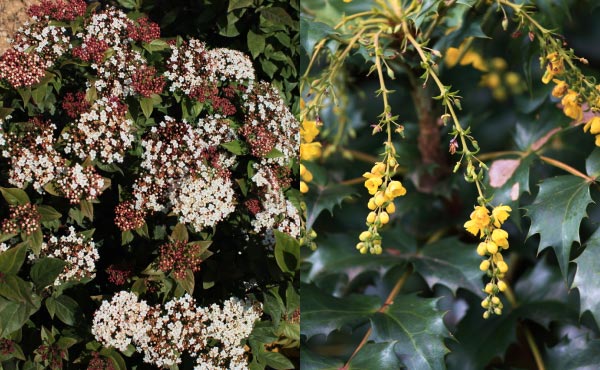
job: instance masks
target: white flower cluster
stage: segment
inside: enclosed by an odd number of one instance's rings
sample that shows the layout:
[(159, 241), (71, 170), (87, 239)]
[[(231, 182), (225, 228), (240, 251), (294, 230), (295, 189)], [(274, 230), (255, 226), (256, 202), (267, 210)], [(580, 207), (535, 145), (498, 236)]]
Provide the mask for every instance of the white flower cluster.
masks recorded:
[(171, 55), (168, 60), (168, 69), (163, 74), (171, 84), (169, 90), (173, 92), (179, 90), (189, 95), (194, 87), (203, 85), (204, 81), (210, 76), (213, 75), (207, 55), (206, 44), (196, 39), (191, 39), (181, 46), (171, 45)]
[(92, 239), (85, 241), (83, 236), (75, 231), (74, 226), (69, 227), (69, 234), (58, 238), (54, 235), (50, 237), (48, 243), (42, 243), (40, 256), (60, 259), (66, 262), (65, 268), (54, 281), (54, 285), (58, 286), (67, 281), (78, 281), (87, 278), (94, 278), (96, 268), (95, 264), (99, 258), (98, 252)]
[(105, 163), (123, 162), (124, 154), (131, 146), (134, 140), (134, 122), (126, 117), (126, 107), (116, 99), (103, 97), (95, 102), (89, 111), (81, 114), (79, 119), (71, 125), (71, 131), (62, 133), (66, 143), (64, 152), (68, 154), (72, 152), (83, 160), (89, 156), (92, 160), (99, 158)]
[(106, 9), (108, 10), (93, 14), (86, 24), (85, 33), (76, 35), (81, 38), (87, 36), (100, 41), (105, 41), (109, 47), (118, 48), (124, 43), (128, 41), (128, 34), (127, 29), (132, 23), (125, 13), (114, 8)]
[[(11, 164), (8, 172), (9, 176), (8, 181), (10, 184), (20, 188), (25, 188), (28, 183), (31, 183), (36, 191), (41, 194), (45, 193), (43, 187), (48, 183), (54, 180), (56, 176), (62, 169), (64, 165), (64, 160), (54, 148), (55, 140), (53, 136), (53, 132), (57, 127), (53, 124), (49, 124), (44, 127), (38, 126), (32, 129), (30, 134), (25, 134), (25, 137), (19, 137), (14, 134), (8, 134), (4, 133), (1, 127), (3, 122), (0, 119), (0, 146), (2, 157), (9, 159)], [(35, 137), (35, 139), (30, 140), (28, 139)]]
[(223, 143), (229, 142), (237, 139), (237, 135), (235, 131), (232, 127), (228, 119), (218, 114), (212, 115), (203, 118), (199, 118), (195, 130), (206, 144), (208, 147), (216, 147)]
[(231, 179), (220, 177), (214, 173), (216, 172), (201, 164), (198, 171), (192, 176), (186, 178), (180, 182), (178, 187), (170, 195), (170, 200), (173, 206), (173, 212), (178, 215), (180, 222), (192, 225), (196, 231), (200, 231), (207, 227), (213, 227), (220, 221), (224, 219), (235, 210), (235, 196)]
[(137, 296), (133, 292), (122, 291), (113, 296), (111, 302), (104, 300), (99, 309), (95, 312), (91, 332), (99, 342), (108, 347), (113, 347), (123, 352), (133, 341), (146, 340), (146, 334), (151, 328), (146, 320), (146, 317), (150, 308), (145, 301), (139, 301)]
[(262, 210), (255, 215), (255, 220), (252, 221), (252, 225), (257, 233), (274, 229), (284, 232), (295, 238), (300, 236), (300, 216), (297, 209), (290, 201), (286, 199), (279, 185), (275, 175), (272, 171), (268, 163), (264, 162), (253, 166), (257, 171), (251, 180), (258, 188), (262, 190), (260, 194), (262, 206)]
[(69, 199), (72, 204), (78, 204), (82, 199), (89, 200), (95, 199), (100, 195), (105, 183), (103, 177), (96, 173), (95, 169), (92, 167), (83, 167), (77, 163), (71, 167), (64, 168), (62, 173), (58, 175), (55, 181), (56, 187), (59, 193), (68, 199)]
[(248, 366), (242, 341), (250, 335), (256, 321), (263, 312), (259, 305), (251, 305), (244, 301), (234, 298), (225, 301), (222, 307), (216, 304), (206, 307), (197, 307), (194, 299), (189, 295), (174, 299), (163, 305), (149, 306), (144, 300), (140, 301), (134, 293), (123, 291), (116, 294), (111, 301), (104, 301), (94, 315), (92, 333), (104, 346), (116, 348), (123, 352), (130, 344), (135, 346), (136, 350), (144, 355), (144, 361), (162, 368), (170, 367), (181, 362), (180, 356), (187, 351), (191, 357), (196, 358), (196, 369), (208, 370), (229, 369), (247, 369)]
[(65, 27), (50, 25), (48, 20), (44, 21), (39, 20), (31, 24), (27, 22), (17, 31), (11, 43), (13, 48), (21, 52), (35, 52), (45, 61), (45, 68), (50, 68), (55, 64), (56, 60), (69, 50), (71, 46), (69, 37)]
[(204, 321), (210, 323), (206, 326), (204, 335), (219, 342), (218, 346), (214, 347), (198, 356), (196, 370), (225, 369), (247, 369), (247, 361), (244, 354), (244, 349), (240, 345), (243, 339), (249, 336), (253, 328), (255, 321), (261, 316), (261, 311), (260, 307), (249, 305), (245, 302), (234, 297), (225, 301), (222, 308), (215, 304), (200, 309), (201, 314)]
[(247, 113), (245, 125), (255, 129), (249, 132), (255, 132), (255, 130), (264, 131), (268, 132), (274, 138), (274, 143), (273, 147), (283, 155), (275, 158), (266, 159), (267, 162), (271, 162), (283, 166), (287, 165), (291, 159), (297, 157), (300, 140), (298, 122), (284, 102), (275, 88), (265, 82), (261, 82), (254, 89), (244, 104)]
[(255, 73), (254, 68), (250, 59), (247, 55), (239, 51), (225, 48), (220, 48), (216, 49), (213, 49), (208, 52), (208, 58), (212, 67), (214, 72), (219, 76), (221, 81), (233, 80), (234, 81), (244, 81), (248, 80), (251, 85), (255, 78)]

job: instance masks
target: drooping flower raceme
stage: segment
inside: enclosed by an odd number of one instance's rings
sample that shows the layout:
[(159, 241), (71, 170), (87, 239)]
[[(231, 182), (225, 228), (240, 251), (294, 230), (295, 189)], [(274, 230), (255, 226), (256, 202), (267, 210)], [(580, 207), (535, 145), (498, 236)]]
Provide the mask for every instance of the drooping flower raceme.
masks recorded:
[(511, 211), (511, 207), (504, 205), (493, 207), (491, 214), (488, 208), (483, 205), (478, 205), (470, 215), (470, 219), (463, 225), (467, 231), (483, 240), (478, 246), (476, 252), (481, 256), (486, 258), (480, 263), (480, 270), (486, 273), (491, 281), (485, 285), (484, 292), (488, 295), (482, 302), (482, 307), (487, 310), (483, 313), (484, 318), (488, 318), (492, 314), (500, 315), (502, 312), (503, 305), (498, 296), (498, 292), (503, 292), (508, 288), (503, 279), (508, 270), (508, 266), (504, 260), (501, 251), (509, 249), (508, 234), (505, 230), (501, 229), (502, 224), (508, 219)]

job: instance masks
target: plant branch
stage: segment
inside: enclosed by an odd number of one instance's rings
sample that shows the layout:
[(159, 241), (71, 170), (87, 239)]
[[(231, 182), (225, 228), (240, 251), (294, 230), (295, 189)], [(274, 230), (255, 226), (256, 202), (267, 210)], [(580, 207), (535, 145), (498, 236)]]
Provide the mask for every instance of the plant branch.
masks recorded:
[(545, 162), (555, 167), (562, 169), (571, 174), (586, 180), (586, 181), (590, 182), (594, 182), (596, 181), (593, 177), (588, 176), (574, 168), (560, 161), (544, 156), (540, 156), (540, 159)]

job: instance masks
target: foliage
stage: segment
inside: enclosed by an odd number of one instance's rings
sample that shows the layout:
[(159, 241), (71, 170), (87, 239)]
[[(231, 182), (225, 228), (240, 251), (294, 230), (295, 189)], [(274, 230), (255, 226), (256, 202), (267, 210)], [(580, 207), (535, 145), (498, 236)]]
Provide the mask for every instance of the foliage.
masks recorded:
[(267, 1), (193, 2), (181, 8), (169, 2), (120, 0), (102, 3), (79, 0), (45, 0), (28, 11), (34, 20), (17, 32), (11, 49), (0, 57), (0, 341), (0, 368), (54, 369), (73, 368), (218, 368), (285, 369), (299, 366), (299, 242), (300, 226), (298, 192), (293, 186), (297, 175), (297, 121), (290, 109), (297, 102), (298, 2)]
[(303, 1), (300, 40), (302, 47), (301, 176), (305, 186), (306, 228), (301, 256), (302, 284), (302, 369), (380, 369), (591, 368), (597, 359), (593, 353), (599, 336), (597, 295), (594, 282), (598, 267), (598, 210), (596, 206), (599, 155), (600, 135), (600, 86), (597, 81), (599, 62), (592, 52), (593, 41), (586, 39), (598, 7), (587, 2), (436, 1)]

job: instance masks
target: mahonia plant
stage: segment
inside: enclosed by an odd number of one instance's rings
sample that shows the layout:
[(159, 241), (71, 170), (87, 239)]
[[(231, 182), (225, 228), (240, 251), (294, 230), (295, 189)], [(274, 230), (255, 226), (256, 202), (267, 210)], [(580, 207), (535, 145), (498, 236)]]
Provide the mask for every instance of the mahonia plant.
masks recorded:
[[(0, 190), (7, 205), (0, 209), (0, 281), (14, 287), (15, 293), (0, 288), (0, 304), (11, 309), (0, 312), (1, 362), (10, 367), (63, 369), (74, 361), (89, 368), (125, 369), (147, 363), (162, 369), (192, 364), (198, 369), (241, 369), (292, 364), (287, 357), (276, 352), (283, 346), (297, 350), (297, 341), (280, 332), (277, 325), (299, 326), (287, 321), (287, 313), (261, 309), (273, 286), (286, 290), (290, 313), (297, 309), (294, 270), (278, 257), (282, 248), (293, 254), (301, 229), (297, 183), (300, 138), (298, 121), (274, 85), (260, 78), (250, 57), (240, 50), (211, 46), (200, 38), (175, 36), (161, 39), (161, 27), (141, 12), (141, 3), (123, 5), (136, 11), (126, 12), (109, 4), (79, 0), (44, 0), (28, 9), (31, 20), (16, 32), (9, 49), (0, 58)], [(260, 339), (251, 336), (256, 322), (265, 322)], [(7, 321), (12, 309), (21, 313)]]

